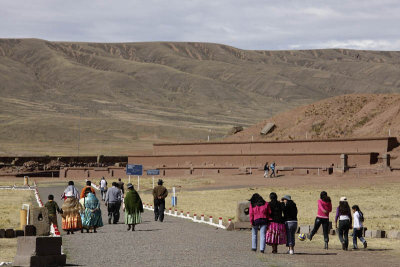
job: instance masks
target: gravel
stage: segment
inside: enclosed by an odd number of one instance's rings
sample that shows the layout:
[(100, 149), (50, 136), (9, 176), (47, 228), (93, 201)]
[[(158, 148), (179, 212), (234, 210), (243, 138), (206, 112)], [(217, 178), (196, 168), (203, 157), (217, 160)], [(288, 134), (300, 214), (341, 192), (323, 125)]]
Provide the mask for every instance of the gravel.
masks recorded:
[[(71, 265), (88, 266), (209, 266), (266, 266), (265, 262), (260, 262), (260, 254), (251, 251), (251, 234), (247, 231), (231, 232), (213, 227), (192, 222), (182, 219), (166, 216), (163, 223), (155, 222), (153, 212), (145, 211), (142, 215), (143, 223), (136, 226), (136, 231), (127, 231), (126, 226), (123, 222), (124, 216), (121, 208), (120, 224), (109, 225), (107, 221), (107, 211), (102, 201), (102, 210), (104, 227), (98, 229), (98, 233), (76, 233), (72, 235), (64, 235), (62, 229), (64, 251), (67, 255), (67, 263)], [(47, 199), (47, 194), (53, 194), (61, 208), (62, 202), (59, 197), (62, 193), (65, 187), (47, 187), (38, 189), (43, 202)], [(59, 224), (61, 229), (61, 218), (59, 217)]]

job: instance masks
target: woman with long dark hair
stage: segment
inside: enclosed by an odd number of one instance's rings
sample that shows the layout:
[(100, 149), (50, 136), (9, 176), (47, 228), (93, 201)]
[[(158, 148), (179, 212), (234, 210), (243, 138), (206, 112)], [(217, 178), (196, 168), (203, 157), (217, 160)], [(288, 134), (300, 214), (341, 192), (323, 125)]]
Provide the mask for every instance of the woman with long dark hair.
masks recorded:
[(326, 191), (322, 191), (320, 194), (320, 198), (318, 201), (318, 210), (317, 217), (316, 217), (313, 229), (311, 232), (308, 236), (309, 240), (311, 241), (313, 237), (316, 233), (321, 225), (322, 225), (325, 245), (324, 249), (328, 249), (329, 237), (329, 214), (332, 210), (332, 207), (331, 200)]
[(278, 201), (277, 194), (274, 192), (270, 192), (270, 200), (269, 204), (271, 211), (270, 220), (268, 225), (268, 229), (266, 235), (266, 243), (272, 247), (272, 253), (276, 254), (277, 252), (278, 245), (282, 244), (286, 244), (286, 231), (282, 215), (283, 209), (282, 203)]
[(257, 193), (252, 195), (250, 200), (249, 213), (250, 221), (252, 228), (252, 250), (255, 251), (257, 250), (257, 234), (260, 230), (260, 253), (264, 253), (266, 241), (265, 240), (266, 234), (266, 230), (270, 213), (269, 204)]
[(360, 209), (358, 205), (357, 205), (352, 206), (352, 207), (354, 219), (353, 228), (353, 249), (358, 249), (357, 243), (357, 239), (358, 237), (363, 244), (364, 248), (367, 248), (367, 243), (363, 236), (362, 237), (363, 229), (364, 216)]
[(297, 219), (297, 214), (298, 212), (297, 207), (294, 201), (292, 200), (290, 195), (286, 195), (281, 199), (283, 203), (283, 218), (285, 223), (286, 233), (286, 238), (287, 240), (286, 245), (288, 248), (288, 254), (294, 254), (295, 239), (295, 235), (297, 228), (298, 224)]
[[(347, 197), (341, 197), (340, 200), (339, 205), (336, 210), (335, 223), (335, 228), (339, 229), (338, 230), (338, 233), (339, 239), (342, 245), (342, 249), (344, 250), (348, 250), (348, 233), (350, 228), (351, 230), (352, 226), (352, 219), (350, 207), (347, 201)], [(337, 222), (339, 219), (339, 228)]]

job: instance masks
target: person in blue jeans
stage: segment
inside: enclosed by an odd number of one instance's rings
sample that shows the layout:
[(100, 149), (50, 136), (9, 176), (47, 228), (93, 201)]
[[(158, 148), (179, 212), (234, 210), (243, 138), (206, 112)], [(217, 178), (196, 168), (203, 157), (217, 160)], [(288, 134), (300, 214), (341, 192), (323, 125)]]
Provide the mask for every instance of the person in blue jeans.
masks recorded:
[(275, 177), (276, 177), (275, 170), (276, 165), (275, 162), (273, 162), (270, 164), (270, 168), (271, 172), (270, 178)]
[(358, 205), (354, 205), (353, 207), (352, 205), (353, 216), (354, 220), (353, 218), (353, 249), (357, 250), (358, 249), (357, 242), (357, 237), (363, 243), (363, 247), (366, 248), (367, 248), (367, 242), (362, 235), (363, 235), (363, 224), (364, 218), (363, 214), (360, 209)]
[(286, 245), (288, 249), (287, 253), (292, 255), (293, 253), (294, 255), (295, 238), (295, 234), (298, 226), (297, 215), (298, 212), (297, 207), (294, 201), (292, 200), (290, 195), (284, 195), (286, 196), (282, 197), (283, 212), (285, 224), (287, 241)]
[(266, 242), (266, 232), (267, 226), (271, 211), (270, 210), (269, 203), (264, 200), (258, 193), (254, 193), (250, 200), (249, 213), (250, 222), (252, 227), (252, 250), (257, 252), (257, 235), (260, 230), (260, 253), (264, 253)]

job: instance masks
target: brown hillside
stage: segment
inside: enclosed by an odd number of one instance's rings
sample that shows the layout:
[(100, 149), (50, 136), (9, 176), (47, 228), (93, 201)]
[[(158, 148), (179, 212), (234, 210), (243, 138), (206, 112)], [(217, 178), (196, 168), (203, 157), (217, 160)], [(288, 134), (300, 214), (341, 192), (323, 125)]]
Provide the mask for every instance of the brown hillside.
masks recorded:
[(35, 39), (0, 39), (0, 154), (77, 154), (80, 139), (80, 154), (128, 154), (138, 150), (148, 150), (153, 142), (191, 140), (205, 140), (209, 134), (213, 140), (223, 137), (233, 125), (251, 126), (258, 121), (282, 111), (333, 96), (352, 93), (400, 93), (400, 52), (359, 51), (338, 49), (298, 51), (254, 51), (242, 50), (220, 44), (159, 42), (155, 43), (124, 43), (116, 44), (51, 42)]
[[(400, 136), (400, 94), (356, 94), (354, 95), (345, 95), (331, 98), (285, 112), (276, 115), (227, 138), (227, 140), (264, 140), (301, 139), (311, 138), (315, 139), (324, 138), (359, 137), (384, 136), (388, 136), (390, 131), (391, 136)], [(260, 135), (261, 130), (267, 122), (271, 122), (275, 123), (276, 127), (272, 132), (266, 135)]]

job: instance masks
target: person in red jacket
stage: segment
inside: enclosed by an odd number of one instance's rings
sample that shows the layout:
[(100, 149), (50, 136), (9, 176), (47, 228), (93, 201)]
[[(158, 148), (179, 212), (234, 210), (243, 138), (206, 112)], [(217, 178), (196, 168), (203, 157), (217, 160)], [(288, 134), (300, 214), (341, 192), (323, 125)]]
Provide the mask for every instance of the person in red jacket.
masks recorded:
[(259, 229), (260, 231), (260, 253), (264, 253), (266, 242), (266, 230), (271, 211), (270, 212), (269, 203), (264, 200), (258, 193), (252, 195), (250, 200), (249, 213), (250, 221), (252, 228), (252, 250), (255, 251), (257, 250), (257, 235)]
[(318, 201), (318, 213), (316, 218), (315, 221), (313, 229), (309, 235), (308, 236), (309, 240), (312, 240), (313, 237), (318, 230), (321, 225), (322, 225), (325, 244), (325, 249), (328, 249), (329, 237), (329, 214), (332, 210), (332, 207), (331, 200), (326, 191), (322, 191), (320, 194), (320, 198)]

